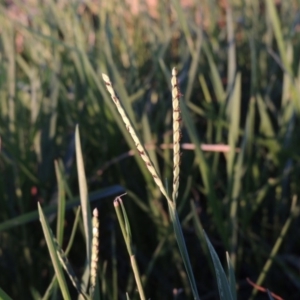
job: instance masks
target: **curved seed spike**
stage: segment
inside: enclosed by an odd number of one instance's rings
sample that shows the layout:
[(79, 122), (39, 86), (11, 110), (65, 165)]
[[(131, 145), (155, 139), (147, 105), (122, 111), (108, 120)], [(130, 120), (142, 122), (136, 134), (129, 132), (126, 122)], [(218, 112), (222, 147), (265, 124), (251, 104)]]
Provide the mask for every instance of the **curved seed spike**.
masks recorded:
[(181, 138), (180, 123), (181, 119), (180, 114), (180, 110), (179, 99), (180, 95), (179, 84), (177, 77), (177, 69), (173, 67), (171, 83), (172, 87), (172, 93), (173, 115), (173, 167), (174, 165), (173, 174), (173, 188), (172, 199), (175, 204), (178, 193), (179, 185), (180, 163), (180, 136)]
[(139, 153), (141, 157), (145, 163), (147, 168), (152, 176), (155, 182), (160, 189), (162, 193), (166, 198), (168, 202), (172, 202), (166, 191), (162, 182), (158, 174), (145, 149), (142, 145), (125, 111), (121, 105), (121, 104), (112, 86), (111, 82), (109, 78), (106, 74), (102, 74), (103, 79), (105, 83), (107, 89), (110, 94), (112, 99), (115, 104), (118, 111), (126, 127), (132, 138)]

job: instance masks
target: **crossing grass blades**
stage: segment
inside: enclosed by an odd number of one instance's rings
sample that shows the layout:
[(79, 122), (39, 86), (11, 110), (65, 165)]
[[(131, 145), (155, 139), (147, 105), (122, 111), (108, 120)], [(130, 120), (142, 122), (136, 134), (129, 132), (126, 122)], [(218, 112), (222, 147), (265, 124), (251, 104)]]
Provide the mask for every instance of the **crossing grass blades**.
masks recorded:
[[(143, 160), (146, 166), (167, 202), (171, 221), (174, 229), (175, 235), (181, 255), (187, 273), (194, 299), (200, 299), (198, 292), (184, 238), (176, 208), (176, 203), (178, 194), (180, 167), (180, 139), (181, 135), (180, 130), (180, 97), (179, 82), (177, 76), (178, 70), (173, 67), (171, 80), (172, 92), (173, 116), (173, 187), (172, 196), (169, 195), (155, 167), (137, 135), (135, 130), (118, 97), (114, 90), (111, 82), (109, 78), (106, 74), (102, 74), (102, 76), (108, 91), (124, 123), (134, 142), (138, 152)], [(219, 293), (221, 299), (236, 299), (236, 293), (234, 273), (229, 260), (229, 256), (227, 255), (228, 266), (229, 270), (229, 282), (226, 276), (218, 257), (213, 247), (205, 233), (204, 235), (212, 258), (217, 277)], [(140, 277), (132, 249), (130, 245), (132, 244), (129, 222), (124, 205), (120, 197), (115, 200), (115, 206), (122, 231), (130, 257), (139, 293), (142, 300), (146, 299), (143, 291)]]
[[(40, 204), (38, 204), (38, 208), (41, 222), (44, 234), (55, 271), (56, 277), (64, 299), (71, 299), (62, 268), (65, 270), (74, 286), (83, 299), (100, 299), (100, 294), (97, 283), (99, 235), (99, 227), (98, 212), (96, 208), (93, 212), (93, 218), (91, 215), (88, 199), (88, 195), (78, 127), (77, 125), (75, 136), (77, 166), (81, 203), (81, 208), (86, 238), (87, 260), (85, 275), (87, 272), (89, 276), (83, 276), (81, 281), (77, 278), (70, 263), (69, 262), (65, 253), (54, 236), (48, 224)], [(181, 226), (177, 212), (176, 205), (178, 195), (180, 168), (180, 123), (181, 119), (180, 114), (180, 96), (179, 83), (177, 77), (177, 70), (173, 67), (171, 80), (172, 92), (173, 114), (173, 188), (172, 195), (169, 194), (147, 152), (139, 138), (127, 114), (124, 109), (120, 100), (114, 90), (108, 75), (102, 74), (107, 89), (124, 123), (134, 142), (138, 152), (156, 184), (165, 198), (167, 202), (170, 217), (179, 249), (186, 271), (194, 298), (196, 300), (200, 299), (198, 294), (197, 287), (186, 246)], [(118, 196), (114, 201), (114, 205), (123, 236), (125, 241), (138, 291), (141, 300), (147, 300), (132, 245), (133, 244), (129, 221), (121, 196)], [(228, 279), (216, 253), (212, 245), (204, 232), (203, 233), (212, 259), (216, 274), (219, 293), (221, 299), (232, 300), (236, 300), (236, 292), (234, 272), (227, 254), (228, 268), (229, 272)], [(126, 299), (130, 299), (128, 294)]]

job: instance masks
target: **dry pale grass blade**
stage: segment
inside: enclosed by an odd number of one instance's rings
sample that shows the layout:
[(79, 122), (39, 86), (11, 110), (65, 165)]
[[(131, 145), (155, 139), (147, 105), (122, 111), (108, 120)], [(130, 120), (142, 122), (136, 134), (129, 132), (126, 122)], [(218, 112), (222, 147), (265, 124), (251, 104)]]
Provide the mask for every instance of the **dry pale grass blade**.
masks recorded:
[[(130, 150), (126, 152), (104, 163), (104, 164), (96, 173), (97, 176), (102, 176), (103, 173), (111, 166), (122, 161), (122, 160), (135, 155), (135, 151), (134, 150)], [(221, 144), (201, 144), (200, 146), (203, 151), (213, 152), (217, 152), (226, 153), (230, 151), (230, 147), (229, 145)], [(173, 149), (173, 143), (169, 143), (171, 144), (162, 144), (158, 145), (154, 144), (146, 144), (145, 147), (148, 150), (152, 150), (157, 148), (164, 149)], [(190, 143), (185, 143), (181, 144), (181, 149), (184, 150), (195, 150), (196, 146), (194, 144)], [(235, 152), (240, 152), (240, 148), (235, 148)], [(95, 180), (95, 177), (94, 177), (90, 179), (91, 181)]]
[(115, 92), (112, 86), (111, 82), (109, 78), (106, 74), (102, 74), (103, 79), (105, 83), (107, 89), (110, 94), (112, 99), (115, 104), (120, 115), (126, 127), (132, 138), (139, 153), (141, 157), (145, 163), (147, 168), (152, 176), (155, 182), (160, 189), (162, 193), (166, 198), (168, 202), (172, 202), (166, 191), (162, 182), (156, 170), (147, 153), (145, 149), (141, 143), (132, 125)]
[(93, 296), (96, 285), (97, 272), (98, 266), (98, 262), (99, 242), (99, 228), (98, 211), (96, 207), (93, 211), (93, 221), (92, 219), (93, 226), (92, 231), (93, 229), (92, 248), (91, 264), (90, 271), (91, 269), (90, 282), (90, 294), (91, 298)]
[(180, 163), (180, 140), (181, 136), (180, 125), (181, 118), (180, 113), (179, 96), (180, 98), (179, 83), (177, 77), (177, 69), (173, 67), (171, 83), (172, 87), (172, 93), (173, 115), (173, 169), (173, 188), (172, 199), (175, 204), (178, 193), (179, 185)]

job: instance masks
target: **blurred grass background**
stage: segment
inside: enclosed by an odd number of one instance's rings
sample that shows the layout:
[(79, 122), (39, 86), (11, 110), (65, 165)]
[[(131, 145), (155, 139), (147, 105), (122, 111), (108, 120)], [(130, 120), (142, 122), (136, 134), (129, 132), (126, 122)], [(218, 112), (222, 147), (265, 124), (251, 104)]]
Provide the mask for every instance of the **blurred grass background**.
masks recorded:
[[(100, 283), (103, 299), (125, 299), (125, 291), (137, 300), (134, 281), (124, 243), (120, 233), (112, 203), (113, 193), (119, 193), (121, 185), (128, 193), (124, 201), (130, 220), (137, 259), (143, 278), (147, 299), (175, 299), (190, 299), (191, 293), (170, 223), (165, 203), (138, 155), (134, 155), (134, 146), (107, 93), (101, 78), (101, 72), (109, 74), (134, 125), (149, 150), (151, 158), (170, 187), (172, 183), (172, 151), (166, 146), (172, 142), (170, 77), (172, 67), (178, 67), (182, 99), (182, 142), (195, 147), (191, 151), (183, 148), (178, 208), (201, 299), (218, 299), (215, 277), (200, 227), (201, 223), (223, 262), (228, 250), (236, 272), (239, 299), (248, 299), (253, 291), (246, 277), (286, 299), (300, 299), (299, 217), (298, 203), (300, 170), (299, 118), (300, 102), (299, 54), (300, 50), (300, 1), (258, 1), (242, 0), (160, 1), (150, 9), (146, 1), (139, 1), (138, 12), (123, 0), (103, 1), (0, 1), (0, 130), (1, 142), (0, 167), (0, 286), (14, 299), (41, 299), (52, 279), (53, 269), (37, 215), (29, 213), (37, 210), (37, 200), (45, 207), (56, 205), (58, 198), (54, 160), (58, 161), (62, 167), (67, 189), (67, 203), (78, 196), (78, 184), (74, 152), (74, 125), (79, 124), (89, 192), (93, 195), (92, 206), (99, 207), (100, 223)], [(85, 253), (83, 227), (80, 223), (69, 257), (78, 275), (82, 275)], [(74, 210), (66, 211), (63, 246), (68, 244), (74, 220)], [(226, 153), (201, 150), (200, 144), (227, 144), (231, 149)], [(55, 226), (56, 214), (48, 215), (50, 225)], [(254, 299), (267, 299), (266, 293), (258, 293)], [(103, 197), (103, 188), (108, 189), (110, 197)]]

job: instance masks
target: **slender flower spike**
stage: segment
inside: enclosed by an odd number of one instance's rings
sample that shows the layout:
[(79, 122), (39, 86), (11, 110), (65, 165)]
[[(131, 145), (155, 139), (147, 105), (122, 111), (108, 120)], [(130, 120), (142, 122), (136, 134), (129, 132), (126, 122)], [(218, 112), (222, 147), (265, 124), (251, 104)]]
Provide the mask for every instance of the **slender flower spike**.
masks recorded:
[(180, 137), (181, 139), (180, 124), (181, 118), (180, 113), (179, 98), (180, 96), (179, 85), (177, 77), (177, 69), (173, 67), (171, 83), (172, 87), (172, 93), (173, 115), (173, 168), (174, 166), (173, 173), (173, 190), (172, 199), (175, 204), (178, 193), (179, 184), (180, 164)]
[(160, 177), (159, 176), (145, 149), (142, 145), (132, 125), (115, 92), (112, 86), (111, 82), (109, 78), (106, 74), (102, 74), (103, 79), (105, 83), (107, 89), (110, 94), (112, 99), (115, 104), (118, 111), (126, 127), (132, 138), (139, 153), (141, 157), (145, 163), (147, 168), (152, 176), (155, 182), (160, 189), (162, 193), (166, 198), (168, 202), (172, 202), (165, 189)]
[(91, 269), (90, 282), (90, 295), (92, 296), (94, 293), (95, 288), (96, 284), (98, 262), (99, 242), (99, 228), (98, 211), (96, 207), (93, 211), (93, 217), (92, 221), (93, 227), (92, 249), (91, 266), (90, 271)]

